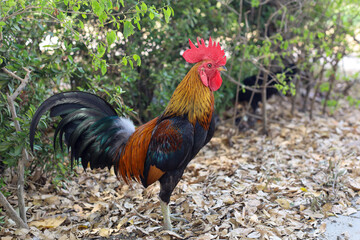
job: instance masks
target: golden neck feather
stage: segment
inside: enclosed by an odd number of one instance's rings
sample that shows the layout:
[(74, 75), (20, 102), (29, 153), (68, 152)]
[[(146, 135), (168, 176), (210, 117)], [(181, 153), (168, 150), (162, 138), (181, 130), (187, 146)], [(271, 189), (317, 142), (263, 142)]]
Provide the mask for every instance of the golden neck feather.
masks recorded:
[(200, 79), (198, 72), (198, 68), (201, 63), (194, 65), (175, 90), (170, 100), (170, 101), (163, 114), (162, 117), (167, 117), (180, 116), (187, 115), (189, 121), (195, 126), (197, 120), (201, 126), (207, 129), (209, 128), (214, 108), (214, 96), (212, 91), (208, 87), (204, 86)]

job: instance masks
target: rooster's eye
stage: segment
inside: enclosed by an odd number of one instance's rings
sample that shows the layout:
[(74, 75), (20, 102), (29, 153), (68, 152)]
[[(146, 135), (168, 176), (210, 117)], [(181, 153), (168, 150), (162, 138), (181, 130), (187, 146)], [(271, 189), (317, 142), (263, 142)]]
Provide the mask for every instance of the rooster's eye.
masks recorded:
[(207, 63), (208, 68), (211, 68), (212, 66), (213, 65), (209, 63), (208, 65)]

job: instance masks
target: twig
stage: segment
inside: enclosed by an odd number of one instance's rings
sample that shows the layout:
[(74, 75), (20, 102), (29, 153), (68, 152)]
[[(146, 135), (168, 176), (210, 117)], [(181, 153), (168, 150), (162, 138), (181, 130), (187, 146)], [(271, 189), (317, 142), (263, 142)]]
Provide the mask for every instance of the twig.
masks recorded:
[(142, 218), (146, 220), (149, 220), (154, 223), (159, 224), (159, 221), (156, 220), (150, 217), (144, 215), (140, 213), (135, 209), (134, 210), (136, 214), (137, 215)]
[[(29, 156), (25, 148), (23, 148), (22, 153), (22, 158), (18, 162), (18, 178), (17, 189), (18, 201), (20, 217), (25, 224), (27, 223), (26, 216), (26, 211), (24, 197), (24, 169), (25, 163), (29, 162)], [(16, 131), (18, 132), (22, 131), (18, 120), (14, 103), (15, 100), (28, 83), (30, 76), (31, 71), (25, 67), (24, 69), (27, 73), (25, 77), (22, 79), (12, 72), (5, 68), (3, 68), (4, 72), (13, 77), (21, 81), (21, 83), (12, 95), (7, 94), (7, 99), (10, 109), (13, 121), (14, 122)]]
[[(267, 90), (266, 82), (268, 78), (268, 74), (266, 71), (264, 74), (264, 78), (262, 86), (262, 106), (262, 120), (263, 128), (262, 130), (263, 134), (268, 135), (268, 131), (267, 127), (268, 123), (266, 104), (267, 104), (267, 94), (266, 90)], [(267, 66), (268, 68), (270, 67), (268, 66)]]
[[(233, 118), (233, 126), (234, 126), (236, 130), (235, 134), (237, 135), (239, 130), (236, 126), (236, 123), (237, 109), (240, 87), (241, 86), (237, 84), (236, 91), (234, 107)], [(244, 1), (240, 0), (240, 7), (238, 16), (239, 30), (239, 34), (237, 35), (241, 36), (241, 32), (242, 26), (241, 28), (242, 16), (243, 6), (243, 2)], [(241, 79), (242, 75), (244, 61), (241, 61), (240, 66), (239, 74), (237, 83), (241, 83)], [(247, 39), (245, 42), (245, 47), (247, 44)]]
[(12, 14), (8, 16), (1, 18), (0, 21), (3, 21), (4, 22), (9, 19), (16, 16), (24, 13), (31, 9), (42, 8), (39, 6), (26, 6), (23, 10), (15, 12)]
[(248, 86), (241, 83), (240, 83), (231, 76), (229, 74), (222, 72), (222, 74), (223, 74), (228, 78), (226, 79), (233, 83), (247, 90), (257, 93), (261, 93), (261, 90), (251, 87)]
[(27, 224), (21, 219), (14, 209), (9, 203), (1, 191), (0, 192), (0, 201), (1, 205), (5, 208), (7, 215), (13, 220), (14, 220), (18, 227), (25, 228), (29, 228)]
[[(15, 91), (11, 96), (11, 100), (14, 101), (16, 101), (15, 100), (23, 89), (25, 88), (29, 80), (31, 71), (29, 69), (25, 68), (24, 69), (27, 73), (24, 79), (23, 79), (19, 77), (15, 74), (9, 70), (4, 67), (3, 70), (6, 73), (12, 77), (21, 81), (21, 83)], [(19, 131), (20, 131), (20, 128), (16, 130)]]

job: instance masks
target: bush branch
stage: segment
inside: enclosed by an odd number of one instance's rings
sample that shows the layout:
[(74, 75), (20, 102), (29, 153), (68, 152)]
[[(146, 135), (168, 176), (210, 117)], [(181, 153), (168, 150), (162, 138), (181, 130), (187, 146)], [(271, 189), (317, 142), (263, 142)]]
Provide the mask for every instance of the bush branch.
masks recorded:
[(14, 209), (9, 203), (1, 191), (0, 192), (0, 201), (1, 205), (5, 208), (7, 215), (13, 220), (14, 220), (18, 227), (25, 228), (29, 228), (27, 224), (21, 219)]
[[(22, 158), (18, 162), (18, 175), (17, 192), (19, 209), (20, 217), (27, 228), (26, 210), (25, 206), (24, 195), (24, 169), (25, 163), (29, 162), (29, 156), (25, 148), (23, 148), (22, 153)], [(17, 116), (14, 101), (25, 87), (30, 79), (30, 75), (31, 71), (26, 68), (23, 69), (27, 72), (25, 77), (23, 79), (16, 75), (16, 74), (5, 68), (3, 68), (4, 72), (16, 79), (20, 80), (21, 83), (12, 95), (7, 94), (7, 99), (10, 109), (13, 121), (14, 122), (16, 131), (20, 133), (21, 129), (18, 119), (17, 121)], [(12, 213), (8, 215), (16, 222)], [(18, 226), (25, 227), (19, 223), (18, 223)]]

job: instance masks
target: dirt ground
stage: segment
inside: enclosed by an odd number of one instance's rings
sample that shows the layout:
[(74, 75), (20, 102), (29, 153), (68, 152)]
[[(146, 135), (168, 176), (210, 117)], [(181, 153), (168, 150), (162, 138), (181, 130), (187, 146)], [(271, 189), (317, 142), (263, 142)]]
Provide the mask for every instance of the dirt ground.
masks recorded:
[[(16, 239), (204, 239), (336, 239), (355, 239), (352, 230), (346, 227), (359, 225), (358, 221), (360, 201), (358, 197), (360, 188), (360, 110), (356, 107), (350, 107), (345, 101), (332, 115), (324, 116), (316, 111), (314, 119), (309, 121), (308, 114), (296, 111), (295, 116), (289, 114), (290, 105), (282, 102), (282, 98), (278, 96), (270, 100), (269, 109), (270, 115), (269, 136), (262, 135), (259, 130), (248, 130), (233, 136), (234, 130), (222, 123), (215, 136), (189, 165), (182, 179), (171, 197), (171, 212), (186, 219), (188, 222), (175, 221), (176, 232), (163, 231), (161, 214), (158, 197), (159, 187), (158, 183), (144, 189), (138, 182), (129, 186), (117, 180), (113, 173), (105, 171), (87, 171), (77, 168), (78, 177), (72, 177), (70, 181), (62, 183), (62, 187), (55, 190), (50, 182), (41, 187), (28, 188), (26, 195), (27, 213), (31, 229), (17, 229), (12, 221), (6, 218), (4, 226), (0, 230), (1, 240)], [(350, 216), (344, 226), (340, 226), (341, 216)], [(17, 197), (13, 196), (8, 199), (15, 205)], [(335, 219), (339, 224), (333, 224)]]

